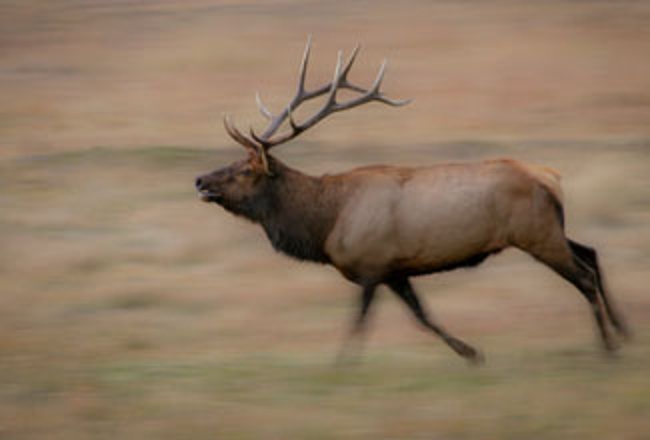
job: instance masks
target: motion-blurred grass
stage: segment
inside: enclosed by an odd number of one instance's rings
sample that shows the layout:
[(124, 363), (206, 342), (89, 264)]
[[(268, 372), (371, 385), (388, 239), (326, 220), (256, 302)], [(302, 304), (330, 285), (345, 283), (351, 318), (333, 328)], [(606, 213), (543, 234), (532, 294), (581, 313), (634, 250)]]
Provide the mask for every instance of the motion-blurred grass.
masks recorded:
[[(648, 297), (650, 253), (650, 126), (647, 6), (641, 2), (547, 2), (543, 4), (452, 2), (345, 2), (83, 2), (5, 2), (1, 21), (0, 225), (0, 439), (225, 438), (645, 439), (650, 431), (650, 301)], [(335, 172), (370, 163), (414, 164), (508, 156), (556, 167), (564, 176), (568, 235), (598, 248), (612, 293), (636, 334), (614, 359), (600, 353), (588, 307), (577, 291), (523, 254), (511, 250), (476, 268), (416, 280), (431, 310), (450, 330), (485, 350), (488, 364), (472, 369), (432, 336), (420, 331), (401, 305), (382, 289), (362, 363), (337, 369), (333, 360), (353, 312), (356, 290), (331, 268), (298, 263), (274, 254), (260, 229), (198, 201), (192, 187), (194, 176), (243, 156), (216, 124), (223, 111), (235, 112), (242, 124), (254, 120), (252, 93), (259, 88), (273, 107), (291, 90), (293, 67), (308, 31), (315, 34), (314, 78), (327, 79), (335, 48), (367, 42), (357, 78), (370, 78), (381, 55), (392, 57), (386, 87), (392, 95), (417, 98), (407, 109), (368, 108), (334, 118), (277, 153), (290, 164), (312, 173)]]
[[(355, 290), (330, 269), (292, 262), (272, 253), (260, 230), (195, 200), (191, 177), (210, 162), (230, 161), (232, 154), (188, 148), (153, 148), (124, 151), (98, 149), (5, 161), (0, 180), (2, 260), (0, 425), (6, 438), (216, 438), (477, 438), (487, 433), (495, 438), (643, 438), (649, 427), (648, 328), (647, 274), (650, 207), (643, 147), (618, 145), (616, 154), (594, 148), (584, 157), (585, 146), (545, 146), (541, 154), (565, 158), (564, 167), (575, 169), (567, 184), (571, 235), (599, 246), (614, 294), (636, 331), (636, 341), (623, 349), (619, 358), (608, 359), (598, 349), (587, 307), (576, 291), (523, 255), (512, 251), (478, 269), (425, 278), (417, 282), (441, 321), (488, 352), (488, 364), (482, 368), (470, 368), (434, 338), (419, 331), (400, 304), (383, 291), (366, 354), (358, 366), (335, 368), (336, 349), (351, 316)], [(354, 165), (311, 146), (296, 145), (297, 167), (328, 156), (340, 168)], [(410, 148), (405, 160), (446, 155), (448, 145)], [(536, 159), (538, 148), (502, 146), (516, 156)], [(368, 152), (366, 159), (390, 161), (390, 149)], [(627, 181), (622, 195), (606, 191)]]

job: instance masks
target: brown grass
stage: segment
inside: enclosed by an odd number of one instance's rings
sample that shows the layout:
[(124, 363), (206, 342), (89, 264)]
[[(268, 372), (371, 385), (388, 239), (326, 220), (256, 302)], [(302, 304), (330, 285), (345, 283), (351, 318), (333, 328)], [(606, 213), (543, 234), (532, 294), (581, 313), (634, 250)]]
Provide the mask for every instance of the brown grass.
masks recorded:
[[(6, 2), (0, 15), (0, 247), (0, 439), (136, 438), (236, 438), (643, 439), (650, 430), (648, 266), (650, 262), (650, 94), (650, 11), (644, 2), (400, 2), (164, 2)], [(416, 284), (439, 319), (453, 331), (486, 350), (488, 365), (471, 369), (432, 336), (420, 332), (399, 303), (383, 290), (363, 363), (350, 368), (334, 369), (333, 359), (352, 312), (355, 290), (332, 269), (293, 262), (273, 253), (260, 229), (197, 201), (192, 186), (193, 176), (242, 156), (217, 125), (222, 112), (233, 112), (241, 122), (255, 120), (253, 94), (258, 88), (274, 108), (290, 93), (295, 63), (308, 32), (316, 38), (312, 81), (327, 79), (336, 48), (366, 43), (356, 79), (369, 79), (384, 54), (392, 59), (385, 89), (394, 96), (417, 98), (402, 111), (377, 106), (334, 118), (278, 153), (291, 164), (312, 173), (333, 172), (368, 163), (416, 163), (509, 156), (553, 166), (564, 174), (569, 235), (599, 248), (612, 293), (637, 333), (615, 360), (600, 354), (588, 308), (575, 290), (519, 252), (507, 252), (477, 269), (418, 279)]]

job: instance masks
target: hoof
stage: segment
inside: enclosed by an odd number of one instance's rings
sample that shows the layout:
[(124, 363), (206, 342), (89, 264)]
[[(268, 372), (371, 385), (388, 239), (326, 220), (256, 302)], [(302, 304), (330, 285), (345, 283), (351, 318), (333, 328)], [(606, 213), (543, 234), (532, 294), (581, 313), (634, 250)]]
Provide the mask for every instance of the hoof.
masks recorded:
[(606, 354), (610, 356), (616, 356), (618, 352), (621, 347), (620, 343), (616, 342), (610, 338), (609, 339), (603, 340), (603, 349), (605, 353)]
[(624, 341), (628, 342), (633, 340), (634, 336), (634, 335), (630, 328), (627, 324), (622, 322), (618, 322), (614, 327), (617, 333)]
[(475, 350), (475, 354), (471, 357), (466, 358), (469, 364), (475, 366), (480, 366), (485, 364), (485, 357), (483, 353), (481, 351)]
[(485, 360), (484, 355), (480, 351), (461, 341), (457, 339), (449, 339), (447, 342), (453, 350), (461, 356), (465, 358), (470, 364), (475, 365), (480, 365), (484, 364)]

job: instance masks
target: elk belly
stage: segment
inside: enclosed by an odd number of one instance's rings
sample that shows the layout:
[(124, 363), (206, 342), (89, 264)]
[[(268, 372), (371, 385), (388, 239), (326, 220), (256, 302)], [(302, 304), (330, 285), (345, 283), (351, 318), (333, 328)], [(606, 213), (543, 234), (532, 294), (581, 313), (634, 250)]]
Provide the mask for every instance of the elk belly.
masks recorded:
[(396, 213), (397, 235), (396, 240), (399, 244), (398, 260), (404, 267), (399, 269), (425, 272), (449, 269), (468, 261), (472, 262), (479, 256), (495, 252), (505, 247), (505, 233), (498, 222), (488, 179), (477, 178), (466, 182), (462, 185), (443, 185), (441, 181), (432, 186), (430, 179), (417, 177), (405, 184)]

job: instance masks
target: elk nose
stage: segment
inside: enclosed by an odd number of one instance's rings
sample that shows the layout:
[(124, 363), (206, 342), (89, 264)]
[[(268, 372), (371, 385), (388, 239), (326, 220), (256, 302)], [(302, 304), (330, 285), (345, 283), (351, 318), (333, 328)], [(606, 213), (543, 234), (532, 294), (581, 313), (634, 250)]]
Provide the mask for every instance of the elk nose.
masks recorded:
[(196, 177), (195, 185), (196, 189), (200, 190), (202, 187), (203, 182), (201, 177), (197, 178)]

